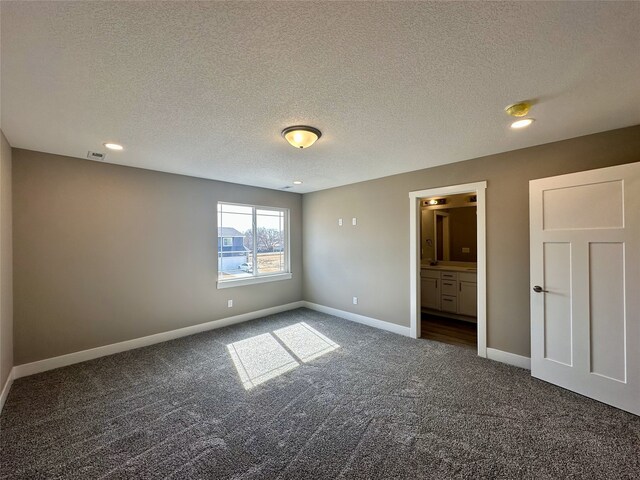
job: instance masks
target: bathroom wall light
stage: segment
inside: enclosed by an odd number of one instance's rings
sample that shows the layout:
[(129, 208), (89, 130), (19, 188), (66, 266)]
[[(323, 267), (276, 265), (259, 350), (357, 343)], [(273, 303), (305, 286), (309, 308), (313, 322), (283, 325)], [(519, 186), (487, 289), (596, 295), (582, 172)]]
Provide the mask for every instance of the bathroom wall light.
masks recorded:
[(286, 128), (282, 131), (282, 135), (293, 147), (302, 149), (307, 148), (314, 144), (322, 135), (320, 131), (313, 127), (299, 125), (301, 126), (294, 126)]
[(424, 202), (425, 204), (429, 206), (440, 205), (446, 204), (447, 200), (446, 198), (441, 198), (439, 199), (431, 199)]

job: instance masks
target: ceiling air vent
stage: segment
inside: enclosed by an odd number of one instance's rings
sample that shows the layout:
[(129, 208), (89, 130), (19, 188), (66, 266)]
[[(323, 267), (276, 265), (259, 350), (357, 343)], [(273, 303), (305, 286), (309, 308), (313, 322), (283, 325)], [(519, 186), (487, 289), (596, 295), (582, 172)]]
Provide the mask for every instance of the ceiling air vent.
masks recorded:
[(87, 158), (93, 160), (98, 160), (102, 161), (105, 160), (106, 156), (106, 154), (97, 152), (89, 151), (88, 150)]

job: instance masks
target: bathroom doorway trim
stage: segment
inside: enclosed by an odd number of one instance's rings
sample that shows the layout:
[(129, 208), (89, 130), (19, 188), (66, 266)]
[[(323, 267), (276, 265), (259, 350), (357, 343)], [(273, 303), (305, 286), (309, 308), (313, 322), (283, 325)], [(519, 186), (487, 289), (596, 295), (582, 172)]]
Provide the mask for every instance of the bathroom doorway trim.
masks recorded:
[(487, 181), (433, 188), (409, 192), (410, 204), (410, 333), (413, 338), (420, 338), (421, 333), (420, 276), (420, 233), (421, 211), (420, 204), (421, 200), (428, 197), (461, 194), (475, 194), (477, 198), (477, 295), (477, 351), (479, 356), (487, 358), (486, 291), (486, 196)]

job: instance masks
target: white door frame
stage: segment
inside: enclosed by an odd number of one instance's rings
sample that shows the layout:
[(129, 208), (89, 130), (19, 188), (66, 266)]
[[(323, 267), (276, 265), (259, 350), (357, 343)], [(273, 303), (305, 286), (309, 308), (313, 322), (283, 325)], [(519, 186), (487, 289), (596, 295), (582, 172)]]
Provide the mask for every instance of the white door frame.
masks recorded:
[(420, 317), (421, 319), (420, 290), (420, 232), (421, 212), (420, 205), (421, 199), (433, 196), (438, 196), (460, 194), (475, 194), (477, 198), (477, 282), (478, 294), (477, 317), (477, 342), (478, 356), (487, 357), (486, 326), (486, 195), (487, 181), (473, 183), (440, 187), (424, 190), (409, 192), (410, 204), (410, 335), (414, 338), (419, 338), (421, 334)]

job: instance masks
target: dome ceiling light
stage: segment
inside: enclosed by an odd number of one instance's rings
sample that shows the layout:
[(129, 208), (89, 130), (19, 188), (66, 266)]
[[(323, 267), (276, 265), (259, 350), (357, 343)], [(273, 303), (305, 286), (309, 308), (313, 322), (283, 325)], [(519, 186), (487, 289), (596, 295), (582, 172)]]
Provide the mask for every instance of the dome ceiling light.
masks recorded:
[(293, 147), (302, 149), (307, 148), (314, 144), (322, 135), (319, 129), (308, 126), (293, 126), (283, 129), (282, 135)]

